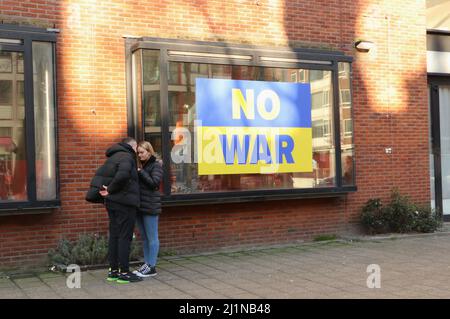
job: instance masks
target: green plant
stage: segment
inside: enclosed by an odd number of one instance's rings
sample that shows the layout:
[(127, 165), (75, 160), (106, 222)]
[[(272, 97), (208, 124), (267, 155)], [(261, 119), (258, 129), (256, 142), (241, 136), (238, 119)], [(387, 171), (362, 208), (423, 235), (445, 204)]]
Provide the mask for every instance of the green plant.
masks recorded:
[(323, 241), (336, 240), (337, 238), (338, 237), (334, 234), (323, 234), (325, 235), (320, 235), (315, 237), (314, 240), (315, 241)]
[(382, 204), (379, 198), (369, 199), (363, 207), (361, 214), (361, 221), (362, 225), (366, 228), (369, 233), (374, 234), (386, 232), (388, 227), (386, 219), (385, 209)]
[(414, 230), (416, 205), (412, 204), (407, 196), (402, 196), (397, 189), (394, 189), (391, 195), (391, 201), (386, 212), (384, 212), (386, 220), (388, 221), (390, 229), (395, 232), (405, 233)]
[(415, 230), (421, 232), (425, 233), (429, 233), (433, 232), (437, 229), (442, 226), (442, 216), (434, 211), (430, 207), (426, 206), (418, 206), (416, 211), (415, 226), (414, 225)]
[(379, 233), (385, 233), (390, 231), (404, 233), (415, 231), (420, 232), (433, 232), (441, 226), (442, 220), (441, 216), (432, 211), (429, 206), (419, 206), (411, 202), (407, 196), (401, 195), (397, 189), (393, 189), (391, 199), (388, 205), (384, 206), (379, 198), (368, 200), (361, 210), (361, 222), (368, 232), (372, 234)]
[(72, 243), (68, 240), (64, 238), (62, 238), (58, 243), (57, 247), (55, 249), (51, 249), (48, 253), (48, 255), (49, 259), (52, 264), (62, 264), (67, 265), (71, 263), (71, 261)]
[(160, 250), (158, 254), (159, 257), (164, 257), (175, 256), (179, 254), (176, 251), (167, 249), (165, 250)]
[[(67, 265), (71, 264), (84, 265), (92, 265), (103, 264), (107, 262), (108, 252), (108, 240), (106, 236), (100, 236), (96, 234), (81, 234), (77, 240), (72, 242), (67, 239), (63, 238), (59, 241), (56, 249), (49, 250), (48, 257), (50, 263), (54, 265), (57, 264)], [(131, 245), (130, 260), (138, 260), (142, 255), (141, 245), (134, 240)]]

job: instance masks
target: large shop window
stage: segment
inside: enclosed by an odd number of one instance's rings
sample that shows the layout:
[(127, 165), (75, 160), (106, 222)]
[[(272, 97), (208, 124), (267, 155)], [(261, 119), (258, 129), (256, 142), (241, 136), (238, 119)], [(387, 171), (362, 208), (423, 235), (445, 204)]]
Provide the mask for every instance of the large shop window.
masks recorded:
[[(257, 200), (271, 198), (336, 195), (356, 190), (355, 181), (351, 89), (351, 58), (340, 53), (319, 51), (289, 50), (282, 51), (245, 47), (231, 47), (223, 44), (145, 39), (128, 43), (131, 53), (129, 61), (129, 92), (131, 96), (129, 103), (129, 132), (138, 138), (150, 141), (161, 156), (166, 174), (162, 189), (168, 203)], [(214, 79), (242, 81), (256, 81), (270, 85), (274, 82), (308, 84), (310, 126), (312, 150), (309, 154), (310, 169), (302, 172), (291, 172), (229, 173), (200, 174), (198, 159), (199, 116), (197, 88), (199, 79)], [(218, 112), (217, 108), (231, 107), (232, 101), (228, 104), (221, 101), (210, 101), (211, 108), (208, 112)], [(259, 103), (256, 96), (250, 100), (248, 91), (242, 90), (242, 103)], [(265, 108), (275, 107), (266, 101)]]
[(19, 210), (26, 213), (30, 209), (52, 207), (59, 205), (56, 164), (55, 81), (55, 46), (56, 36), (54, 32), (40, 29), (1, 25), (0, 30), (0, 206), (0, 214)]

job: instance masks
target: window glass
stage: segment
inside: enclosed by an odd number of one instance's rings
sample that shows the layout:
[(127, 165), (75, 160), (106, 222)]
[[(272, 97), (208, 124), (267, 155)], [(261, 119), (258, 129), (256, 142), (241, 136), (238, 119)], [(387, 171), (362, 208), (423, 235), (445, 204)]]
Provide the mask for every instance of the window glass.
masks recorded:
[(13, 81), (12, 79), (8, 79), (7, 80), (8, 76), (4, 77), (1, 78), (4, 78), (0, 80), (0, 89), (2, 93), (0, 96), (0, 105), (2, 105), (2, 118), (11, 119), (12, 114), (13, 102)]
[(159, 51), (155, 50), (144, 50), (142, 58), (144, 86), (143, 91), (143, 111), (145, 134), (144, 133), (145, 140), (151, 143), (156, 153), (160, 156), (162, 155), (161, 122), (160, 90), (159, 59)]
[[(56, 40), (56, 35), (46, 30), (27, 32), (27, 30), (12, 30), (0, 28), (0, 35), (7, 32), (6, 46), (0, 46), (0, 209), (30, 208), (44, 206), (49, 207), (56, 204), (58, 198), (57, 189), (56, 140), (56, 114), (54, 52), (54, 44)], [(38, 40), (44, 34), (46, 40)], [(27, 44), (31, 46), (30, 50), (26, 50)]]
[(350, 89), (348, 89), (342, 88), (344, 89), (340, 89), (340, 96), (341, 106), (344, 107), (351, 107), (351, 96)]
[(38, 200), (52, 200), (56, 199), (56, 181), (55, 148), (55, 116), (54, 111), (55, 107), (54, 102), (53, 63), (52, 59), (53, 55), (53, 44), (44, 42), (33, 42), (33, 78), (34, 100), (35, 143), (36, 173), (36, 188)]
[(13, 60), (13, 56), (12, 52), (10, 52), (0, 51), (0, 73), (11, 73), (12, 71)]
[(23, 69), (23, 62), (22, 69), (17, 68), (20, 64), (17, 61), (23, 61), (23, 54), (18, 52), (8, 52), (0, 50), (0, 186), (0, 201), (23, 201), (27, 199), (27, 172), (25, 134), (25, 118), (23, 109), (24, 99), (23, 80), (24, 82)]
[[(335, 153), (334, 140), (332, 132), (333, 122), (333, 108), (331, 96), (332, 96), (331, 71), (315, 70), (309, 70), (306, 80), (311, 86), (311, 92), (312, 96), (319, 96), (319, 101), (314, 109), (312, 107), (311, 114), (312, 123), (320, 123), (319, 128), (314, 131), (312, 136), (313, 154), (313, 162), (314, 174), (311, 187), (320, 187), (335, 186)], [(305, 173), (298, 173), (298, 175), (305, 176)], [(308, 183), (312, 180), (308, 178)]]
[[(171, 142), (171, 163), (170, 167), (171, 193), (182, 193), (213, 192), (264, 189), (285, 189), (335, 186), (335, 173), (334, 148), (332, 132), (332, 105), (330, 97), (332, 91), (331, 82), (331, 71), (325, 71), (289, 69), (227, 65), (206, 64), (177, 62), (169, 62), (168, 75), (168, 101)], [(319, 97), (314, 102), (316, 107), (312, 112), (312, 121), (318, 125), (317, 130), (313, 129), (313, 173), (248, 174), (230, 175), (213, 175), (199, 176), (195, 156), (195, 144), (194, 140), (195, 132), (194, 120), (196, 119), (195, 98), (195, 81), (197, 77), (227, 79), (289, 82), (300, 81), (311, 84), (311, 93)]]
[(442, 208), (442, 212), (445, 216), (450, 214), (450, 124), (450, 85), (439, 85), (439, 106), (440, 144), (441, 166)]
[(341, 123), (340, 127), (341, 131), (341, 153), (343, 186), (355, 185), (354, 168), (354, 155), (353, 132), (352, 111), (352, 107), (350, 89), (350, 67), (349, 63), (339, 62), (339, 68), (340, 112), (340, 117)]

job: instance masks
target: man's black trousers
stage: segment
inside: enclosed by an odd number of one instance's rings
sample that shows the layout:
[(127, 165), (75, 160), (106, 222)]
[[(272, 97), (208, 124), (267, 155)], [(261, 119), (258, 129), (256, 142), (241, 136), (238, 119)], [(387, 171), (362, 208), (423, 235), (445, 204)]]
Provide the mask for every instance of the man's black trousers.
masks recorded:
[(119, 270), (122, 272), (129, 272), (129, 263), (130, 251), (136, 217), (136, 209), (135, 207), (123, 205), (115, 202), (106, 201), (106, 207), (109, 217), (109, 238), (108, 255), (110, 266), (112, 270)]

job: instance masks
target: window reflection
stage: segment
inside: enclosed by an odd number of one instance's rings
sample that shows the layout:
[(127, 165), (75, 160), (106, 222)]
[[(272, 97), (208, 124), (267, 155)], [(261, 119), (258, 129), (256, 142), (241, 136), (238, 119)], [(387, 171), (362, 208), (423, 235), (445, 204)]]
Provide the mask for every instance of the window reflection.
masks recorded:
[(353, 132), (352, 109), (350, 89), (350, 64), (348, 63), (341, 62), (338, 64), (339, 74), (340, 119), (341, 121), (340, 125), (341, 133), (341, 156), (343, 185), (348, 186), (355, 185), (354, 168), (354, 155)]
[(27, 180), (24, 115), (23, 64), (19, 63), (23, 58), (23, 54), (18, 52), (10, 52), (0, 51), (0, 186), (0, 200), (19, 201), (27, 200)]
[[(171, 149), (178, 157), (192, 162), (189, 163), (174, 161), (171, 157), (170, 173), (171, 193), (215, 192), (220, 191), (268, 189), (280, 189), (322, 187), (330, 187), (335, 185), (334, 166), (334, 149), (332, 131), (332, 106), (331, 71), (323, 71), (225, 65), (173, 62), (169, 62), (168, 89), (169, 127), (172, 142)], [(310, 173), (250, 174), (198, 176), (198, 168), (195, 157), (194, 122), (196, 118), (195, 107), (195, 81), (197, 77), (227, 79), (292, 82), (302, 82), (311, 84), (312, 94), (316, 94), (319, 98), (314, 101), (316, 107), (312, 112), (312, 118), (317, 127), (313, 128), (313, 163), (314, 171)]]
[[(143, 116), (144, 132), (144, 139), (151, 143), (156, 153), (160, 156), (162, 155), (161, 120), (160, 91), (160, 73), (159, 61), (160, 53), (156, 50), (143, 50), (142, 55), (143, 73), (142, 75), (144, 83), (143, 88), (143, 100), (142, 113), (137, 110), (140, 115), (139, 118), (139, 123)], [(138, 62), (135, 68), (140, 77), (141, 60), (140, 51), (137, 51), (138, 57), (136, 60)], [(139, 97), (141, 94), (142, 87), (138, 87)]]
[(53, 44), (46, 42), (33, 42), (33, 78), (34, 100), (35, 132), (36, 183), (37, 200), (51, 200), (56, 199), (56, 186), (55, 143), (55, 125), (54, 102), (53, 64), (52, 60)]

